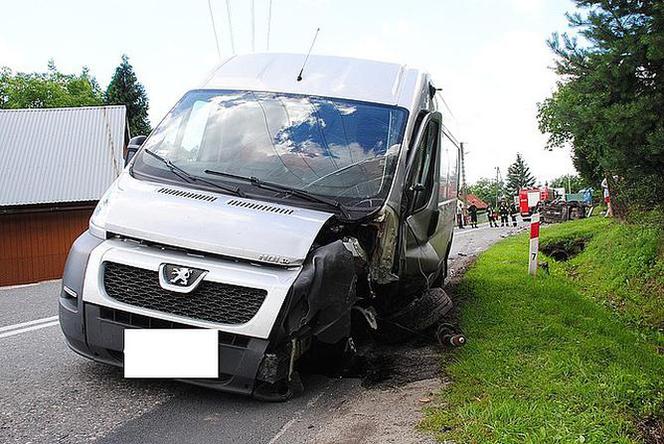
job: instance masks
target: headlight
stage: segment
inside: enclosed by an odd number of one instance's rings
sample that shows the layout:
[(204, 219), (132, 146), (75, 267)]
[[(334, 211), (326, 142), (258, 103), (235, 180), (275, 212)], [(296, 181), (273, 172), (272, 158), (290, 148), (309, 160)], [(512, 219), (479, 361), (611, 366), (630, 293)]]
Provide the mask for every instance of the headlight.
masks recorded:
[(106, 239), (106, 224), (111, 205), (110, 204), (117, 188), (116, 181), (111, 186), (104, 194), (98, 203), (89, 221), (89, 230), (92, 235), (101, 239)]

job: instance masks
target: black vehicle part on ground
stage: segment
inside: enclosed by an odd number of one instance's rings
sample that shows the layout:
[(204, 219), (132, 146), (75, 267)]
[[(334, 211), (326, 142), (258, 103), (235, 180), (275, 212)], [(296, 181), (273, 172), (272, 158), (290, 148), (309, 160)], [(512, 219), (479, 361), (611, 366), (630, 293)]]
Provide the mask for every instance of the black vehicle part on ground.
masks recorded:
[(449, 347), (447, 346), (457, 347), (462, 346), (466, 344), (467, 340), (464, 334), (459, 327), (453, 324), (447, 323), (442, 323), (437, 326), (435, 333), (435, 336), (439, 344), (443, 347)]
[(421, 295), (404, 308), (398, 312), (386, 317), (379, 318), (379, 324), (378, 333), (381, 340), (387, 342), (398, 342), (410, 338), (414, 333), (428, 329), (439, 321), (452, 309), (453, 305), (452, 300), (443, 289), (436, 287), (423, 291)]

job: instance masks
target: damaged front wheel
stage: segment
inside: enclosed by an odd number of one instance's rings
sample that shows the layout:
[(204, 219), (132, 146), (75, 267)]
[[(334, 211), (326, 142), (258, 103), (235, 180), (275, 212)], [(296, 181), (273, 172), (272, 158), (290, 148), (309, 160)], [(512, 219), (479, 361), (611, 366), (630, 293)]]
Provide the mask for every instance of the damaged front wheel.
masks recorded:
[(445, 291), (441, 288), (431, 288), (423, 291), (419, 297), (414, 299), (411, 303), (396, 313), (380, 318), (378, 332), (380, 339), (386, 342), (400, 342), (408, 339), (416, 333), (427, 329), (434, 325), (450, 311), (453, 305), (452, 301)]

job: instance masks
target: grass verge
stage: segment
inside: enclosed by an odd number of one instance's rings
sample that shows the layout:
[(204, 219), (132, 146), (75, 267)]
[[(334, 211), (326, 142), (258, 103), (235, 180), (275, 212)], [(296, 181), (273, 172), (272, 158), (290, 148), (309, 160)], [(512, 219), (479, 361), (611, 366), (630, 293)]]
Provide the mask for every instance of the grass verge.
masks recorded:
[[(659, 276), (655, 273), (644, 277), (639, 268), (641, 251), (633, 245), (650, 245), (642, 251), (652, 250), (651, 234), (626, 230), (612, 222), (594, 218), (550, 227), (542, 232), (542, 244), (548, 239), (583, 236), (586, 240), (586, 250), (566, 263), (550, 262), (551, 275), (527, 276), (528, 243), (526, 234), (510, 238), (483, 253), (459, 286), (458, 295), (463, 301), (460, 323), (469, 339), (468, 344), (450, 357), (445, 369), (453, 383), (442, 393), (440, 406), (427, 409), (422, 427), (441, 440), (462, 443), (630, 443), (647, 441), (650, 432), (638, 424), (652, 424), (658, 428), (664, 411), (664, 357), (656, 351), (660, 336), (632, 321), (652, 322), (645, 310), (637, 307), (637, 297), (651, 303), (638, 293), (642, 285), (658, 285)], [(616, 311), (598, 301), (616, 289), (624, 291), (621, 296), (635, 301), (630, 308)], [(623, 261), (615, 262), (614, 253), (606, 250), (621, 237)], [(655, 267), (660, 250), (655, 248)]]

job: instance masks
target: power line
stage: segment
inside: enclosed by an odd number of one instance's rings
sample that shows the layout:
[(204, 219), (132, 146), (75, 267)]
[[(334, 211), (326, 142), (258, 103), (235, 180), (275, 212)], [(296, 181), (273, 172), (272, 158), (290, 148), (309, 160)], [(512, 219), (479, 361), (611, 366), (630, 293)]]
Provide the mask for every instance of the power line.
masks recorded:
[(213, 31), (217, 50), (218, 55), (220, 62), (222, 58), (218, 35), (217, 34), (216, 26), (215, 22), (211, 5), (211, 0), (208, 0), (209, 11), (212, 24)]
[(266, 51), (269, 51), (270, 41), (271, 20), (272, 10), (272, 0), (269, 0), (268, 7), (268, 15), (267, 30), (267, 34)]
[(234, 56), (235, 54), (235, 50), (233, 32), (232, 22), (231, 15), (231, 9), (229, 1), (230, 0), (226, 0), (227, 17), (228, 21), (230, 38), (231, 45), (231, 49)]
[(251, 0), (251, 20), (252, 38), (251, 42), (252, 52), (255, 52), (255, 0)]

